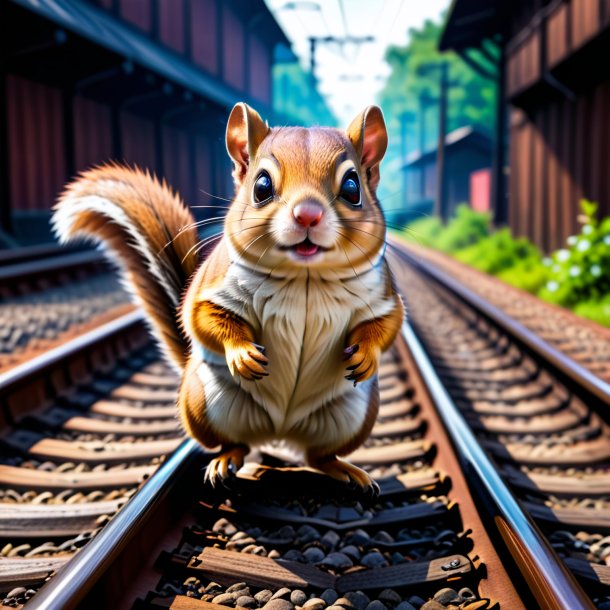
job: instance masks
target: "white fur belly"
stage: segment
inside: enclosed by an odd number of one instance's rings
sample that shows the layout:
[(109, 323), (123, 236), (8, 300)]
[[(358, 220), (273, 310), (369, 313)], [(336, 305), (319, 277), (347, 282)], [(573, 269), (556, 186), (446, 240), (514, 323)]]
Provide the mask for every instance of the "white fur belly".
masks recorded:
[(248, 388), (257, 401), (264, 405), (278, 429), (287, 430), (313, 410), (349, 391), (351, 384), (343, 378), (348, 374), (342, 356), (352, 312), (335, 286), (326, 291), (305, 284), (305, 280), (295, 280), (267, 300), (260, 316), (262, 321), (261, 340), (266, 349), (265, 353), (269, 360), (269, 376), (260, 381), (248, 384)]

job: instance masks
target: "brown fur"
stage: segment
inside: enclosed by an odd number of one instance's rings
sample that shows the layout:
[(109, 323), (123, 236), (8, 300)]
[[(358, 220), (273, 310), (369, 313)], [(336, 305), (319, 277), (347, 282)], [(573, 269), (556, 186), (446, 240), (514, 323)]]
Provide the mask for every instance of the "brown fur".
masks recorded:
[[(59, 200), (56, 211), (78, 199), (93, 197), (111, 200), (120, 206), (137, 232), (145, 239), (150, 249), (157, 254), (159, 264), (165, 269), (174, 294), (174, 299), (178, 299), (198, 262), (194, 247), (197, 242), (196, 230), (191, 226), (195, 220), (182, 201), (164, 182), (160, 182), (147, 172), (111, 164), (84, 172), (64, 190)], [(154, 328), (159, 334), (171, 357), (179, 367), (184, 367), (188, 346), (187, 341), (179, 327), (177, 313), (171, 297), (152, 274), (143, 258), (131, 245), (133, 241), (128, 232), (115, 222), (112, 216), (97, 210), (77, 214), (68, 235), (63, 238), (79, 236), (102, 241), (115, 255), (124, 272), (127, 283), (132, 287)]]
[[(348, 379), (359, 383), (375, 376), (381, 352), (388, 348), (399, 330), (405, 312), (391, 281), (391, 275), (383, 258), (385, 223), (375, 192), (379, 178), (379, 164), (388, 143), (381, 110), (370, 106), (344, 131), (328, 128), (269, 128), (253, 110), (239, 103), (230, 115), (227, 131), (227, 149), (233, 160), (236, 196), (226, 215), (224, 236), (198, 270), (197, 237), (192, 216), (181, 201), (167, 186), (144, 172), (112, 165), (87, 171), (62, 194), (56, 217), (68, 216), (70, 227), (57, 223), (64, 239), (80, 234), (103, 241), (117, 254), (125, 276), (174, 362), (184, 371), (178, 399), (179, 414), (186, 431), (206, 447), (222, 446), (222, 454), (209, 465), (208, 474), (212, 479), (227, 477), (231, 466), (239, 468), (248, 449), (234, 430), (221, 430), (209, 421), (227, 406), (214, 402), (216, 413), (207, 404), (199, 367), (207, 360), (206, 350), (224, 359), (238, 387), (247, 392), (248, 384), (267, 376), (265, 349), (255, 343), (261, 329), (252, 325), (260, 322), (246, 313), (249, 303), (231, 310), (216, 302), (216, 289), (221, 290), (232, 265), (245, 268), (246, 277), (284, 277), (305, 264), (327, 279), (317, 281), (350, 283), (374, 268), (387, 279), (385, 294), (376, 287), (379, 300), (383, 295), (383, 310), (393, 303), (391, 312), (364, 321), (348, 330), (344, 346), (354, 348), (345, 365)], [(379, 411), (379, 394), (376, 379), (372, 384), (363, 423), (355, 434), (338, 434), (335, 446), (315, 447), (303, 428), (308, 463), (339, 479), (370, 488), (373, 484), (367, 474), (335, 456), (350, 454), (367, 439)], [(304, 200), (323, 209), (325, 226), (306, 230), (323, 254), (309, 263), (285, 254), (303, 239), (292, 212)], [(347, 171), (357, 171), (361, 186), (361, 207), (353, 206), (338, 196), (339, 186)], [(273, 201), (259, 206), (252, 199), (253, 185), (262, 169), (270, 174), (274, 189)], [(190, 354), (187, 337), (204, 349)], [(333, 243), (317, 243), (331, 235)], [(322, 397), (321, 408), (333, 398)], [(354, 300), (366, 300), (354, 292)], [(111, 211), (104, 211), (104, 200)], [(184, 296), (178, 311), (177, 301)]]

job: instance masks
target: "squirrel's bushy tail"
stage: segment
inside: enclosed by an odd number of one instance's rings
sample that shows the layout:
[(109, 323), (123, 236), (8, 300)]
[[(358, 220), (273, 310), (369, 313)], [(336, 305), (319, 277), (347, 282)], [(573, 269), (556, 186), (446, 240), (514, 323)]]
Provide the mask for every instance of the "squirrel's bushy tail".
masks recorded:
[(86, 171), (67, 187), (60, 197), (52, 221), (54, 230), (62, 243), (80, 236), (104, 244), (120, 265), (125, 285), (145, 310), (153, 331), (165, 353), (175, 365), (182, 369), (186, 360), (188, 345), (179, 325), (178, 306), (187, 282), (197, 265), (197, 234), (192, 214), (177, 195), (163, 182), (140, 170), (112, 164)]

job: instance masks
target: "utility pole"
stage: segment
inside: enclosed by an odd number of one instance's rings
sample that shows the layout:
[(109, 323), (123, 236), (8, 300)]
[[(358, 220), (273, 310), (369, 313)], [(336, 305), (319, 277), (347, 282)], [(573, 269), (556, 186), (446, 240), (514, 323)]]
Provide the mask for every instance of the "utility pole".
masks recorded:
[(375, 37), (371, 36), (345, 36), (341, 37), (333, 36), (325, 36), (321, 37), (311, 36), (308, 39), (309, 43), (310, 61), (309, 61), (312, 80), (315, 81), (314, 73), (316, 68), (316, 53), (319, 44), (328, 44), (335, 43), (341, 46), (348, 43), (357, 44), (361, 44), (375, 41)]
[[(419, 95), (418, 101), (419, 105), (418, 110), (418, 120), (419, 124), (418, 135), (418, 147), (421, 155), (425, 155), (426, 139), (426, 110), (439, 101), (424, 92)], [(420, 197), (423, 201), (425, 197), (426, 184), (424, 168), (422, 166), (420, 173)]]
[(434, 205), (434, 213), (446, 221), (449, 214), (447, 207), (447, 192), (445, 170), (445, 137), (447, 129), (447, 116), (448, 96), (450, 87), (456, 85), (457, 83), (449, 81), (449, 64), (445, 61), (428, 64), (421, 66), (418, 71), (420, 75), (423, 75), (438, 71), (439, 75), (439, 119), (438, 140), (436, 169), (437, 189)]
[(408, 202), (407, 199), (407, 171), (403, 164), (406, 163), (406, 159), (408, 151), (408, 144), (407, 140), (408, 136), (408, 127), (409, 123), (414, 121), (415, 117), (414, 113), (407, 111), (404, 112), (399, 115), (401, 131), (401, 151), (400, 156), (401, 162), (402, 184), (402, 194), (401, 198), (402, 206), (406, 207)]
[(447, 220), (448, 212), (446, 202), (445, 150), (445, 140), (447, 120), (447, 107), (449, 86), (448, 73), (448, 62), (439, 63), (440, 73), (439, 123), (439, 130), (437, 154), (437, 192), (434, 209), (435, 214), (441, 217), (444, 222)]
[(507, 117), (507, 104), (505, 98), (505, 61), (504, 46), (499, 44), (500, 54), (498, 61), (497, 87), (496, 94), (496, 139), (493, 158), (492, 171), (492, 204), (494, 208), (494, 226), (504, 226), (508, 221), (506, 194), (506, 185), (505, 168)]

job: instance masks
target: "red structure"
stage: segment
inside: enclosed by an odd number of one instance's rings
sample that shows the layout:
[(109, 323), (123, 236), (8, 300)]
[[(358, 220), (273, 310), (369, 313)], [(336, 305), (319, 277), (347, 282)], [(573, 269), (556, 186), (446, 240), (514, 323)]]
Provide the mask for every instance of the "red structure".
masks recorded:
[[(509, 122), (510, 156), (497, 164), (494, 175), (496, 196), (494, 202), (497, 220), (508, 221), (517, 234), (528, 236), (546, 250), (559, 247), (568, 235), (576, 231), (579, 200), (585, 198), (599, 201), (601, 214), (610, 216), (610, 173), (608, 169), (608, 153), (610, 144), (610, 66), (606, 59), (610, 50), (610, 0), (454, 0), (441, 43), (441, 49), (454, 49), (475, 64), (472, 50), (476, 49), (479, 59), (495, 60), (489, 48), (498, 44), (501, 50), (496, 69), (500, 92), (498, 160), (503, 154), (504, 132)], [(507, 208), (503, 181), (504, 167), (510, 159)], [(503, 121), (507, 109), (509, 121)]]
[(271, 74), (275, 45), (289, 43), (262, 0), (0, 0), (0, 37), (3, 47), (0, 80), (0, 183), (1, 231), (22, 243), (39, 240), (47, 232), (48, 212), (64, 182), (81, 169), (112, 159), (147, 167), (164, 176), (193, 206), (214, 203), (201, 189), (225, 198), (231, 191), (229, 166), (224, 149), (224, 125), (231, 106), (239, 100), (247, 101), (271, 119)]

